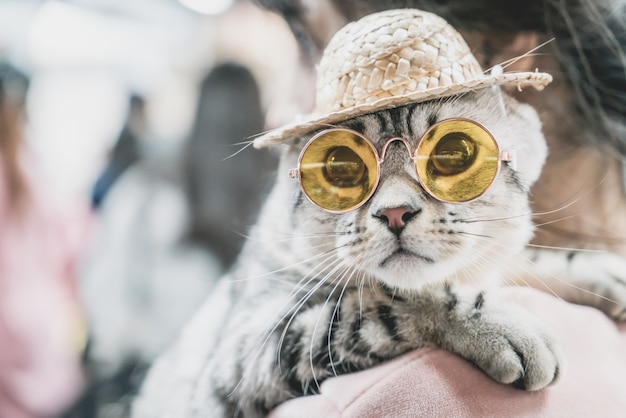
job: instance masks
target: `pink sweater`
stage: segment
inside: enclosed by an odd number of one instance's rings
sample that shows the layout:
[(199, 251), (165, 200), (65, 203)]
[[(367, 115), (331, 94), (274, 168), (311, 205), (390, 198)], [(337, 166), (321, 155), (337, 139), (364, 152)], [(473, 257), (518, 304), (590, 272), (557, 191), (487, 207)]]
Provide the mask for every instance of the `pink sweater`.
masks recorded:
[[(33, 161), (25, 159), (24, 170), (30, 190), (28, 205), (18, 217), (9, 210), (5, 180), (0, 176), (0, 417), (13, 418), (49, 417), (59, 413), (75, 398), (81, 386), (81, 377), (79, 353), (80, 315), (73, 279), (73, 268), (78, 256), (85, 216), (74, 218), (54, 199), (44, 178), (37, 173)], [(0, 174), (5, 171), (0, 164)]]

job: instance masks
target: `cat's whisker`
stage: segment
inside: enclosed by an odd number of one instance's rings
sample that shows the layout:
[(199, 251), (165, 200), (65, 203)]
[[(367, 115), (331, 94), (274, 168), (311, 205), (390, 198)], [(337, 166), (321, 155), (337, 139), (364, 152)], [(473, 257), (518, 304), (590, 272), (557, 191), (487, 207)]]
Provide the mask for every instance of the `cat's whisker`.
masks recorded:
[[(309, 298), (335, 273), (346, 265), (346, 261), (341, 261), (332, 255), (320, 261), (318, 265), (323, 267), (320, 272), (314, 273), (315, 268), (308, 273), (299, 283), (295, 285), (293, 290), (288, 300), (279, 312), (291, 304), (291, 301), (297, 294), (302, 292), (312, 282), (317, 280), (317, 283), (302, 296), (299, 301), (294, 304), (279, 320), (275, 321), (275, 325), (270, 331), (264, 341), (264, 345), (269, 338), (276, 330), (279, 325), (284, 322), (288, 315), (291, 313), (291, 316), (283, 328), (279, 341), (277, 353), (279, 365), (280, 363), (280, 352), (288, 329), (296, 315)], [(320, 279), (318, 279), (319, 274), (332, 267), (333, 268)], [(331, 263), (327, 263), (327, 260), (332, 260)], [(312, 277), (307, 280), (308, 276)], [(336, 250), (340, 248), (339, 246)]]
[(398, 290), (397, 288), (393, 288), (392, 290), (391, 297), (391, 302), (393, 302), (393, 299), (394, 301), (397, 295)]
[[(561, 301), (562, 298), (546, 281), (541, 278), (541, 276), (535, 273), (529, 268), (525, 266), (525, 260), (512, 259), (513, 267), (509, 265), (502, 265), (503, 269), (507, 274), (503, 276), (503, 282), (508, 283), (511, 285), (519, 285), (521, 283), (526, 286), (540, 290), (544, 290)], [(525, 277), (530, 277), (539, 284), (541, 288), (535, 286)]]
[[(319, 280), (317, 276), (333, 264), (326, 264), (322, 270), (316, 274), (312, 274), (310, 279), (305, 282), (301, 287), (300, 284), (306, 279), (301, 279), (297, 285), (301, 288), (293, 290), (287, 301), (277, 312), (282, 312), (285, 308), (290, 307), (278, 320), (274, 321), (274, 325), (266, 335), (260, 348), (254, 358), (258, 358), (270, 338), (278, 328), (286, 320), (288, 315), (291, 315), (285, 324), (279, 338), (276, 352), (276, 356), (278, 367), (281, 368), (281, 351), (284, 344), (284, 340), (290, 326), (300, 310), (317, 290), (322, 287), (329, 278), (339, 269), (345, 267), (345, 262), (335, 259), (337, 265), (334, 267)], [(296, 295), (302, 291), (312, 282), (317, 280), (316, 284), (310, 289), (294, 304), (290, 302)]]
[(571, 247), (555, 246), (535, 244), (530, 243), (525, 245), (528, 247), (544, 249), (572, 252), (598, 253), (603, 253), (607, 252), (606, 250), (581, 248)]
[(575, 215), (570, 215), (568, 216), (567, 216), (548, 221), (540, 223), (536, 223), (535, 222), (534, 227), (539, 228), (549, 225), (550, 225), (567, 220), (572, 219), (578, 217)]
[(366, 276), (365, 272), (361, 271), (360, 270), (359, 277), (357, 277), (358, 287), (359, 312), (359, 316), (360, 320), (362, 320), (363, 314), (363, 299), (366, 277)]
[(328, 250), (304, 259), (294, 263), (278, 269), (254, 276), (239, 279), (235, 278), (230, 278), (226, 280), (234, 283), (238, 282), (242, 282), (256, 280), (262, 278), (266, 278), (281, 272), (287, 271), (292, 269), (295, 267), (308, 264), (313, 261), (326, 256), (331, 255), (331, 256), (344, 246), (340, 246), (338, 247), (334, 247)]
[[(538, 288), (534, 286), (524, 277), (532, 277), (540, 287), (538, 290), (544, 290), (558, 299), (562, 300), (561, 296), (539, 275), (534, 273), (530, 268), (526, 266), (526, 257), (521, 260), (517, 257), (512, 257), (505, 259), (497, 259), (495, 260), (501, 271), (505, 272), (502, 278), (503, 283), (507, 283), (513, 285), (519, 285), (520, 283), (528, 287)], [(496, 242), (501, 248), (506, 249), (506, 247), (503, 243)]]
[[(279, 315), (286, 308), (290, 308), (277, 320), (273, 321), (274, 325), (265, 335), (260, 346), (256, 351), (255, 355), (251, 357), (250, 362), (254, 362), (259, 357), (269, 341), (271, 337), (278, 328), (285, 320), (291, 312), (291, 316), (284, 327), (280, 337), (276, 355), (278, 356), (277, 361), (280, 368), (280, 353), (286, 333), (291, 323), (299, 310), (316, 290), (323, 285), (324, 282), (333, 272), (327, 274), (321, 279), (302, 297), (295, 304), (291, 303), (294, 297), (310, 283), (317, 279), (317, 275), (313, 275), (310, 279), (306, 280), (306, 276), (302, 279), (294, 286), (301, 286), (299, 290), (292, 291), (287, 300), (277, 311)], [(235, 388), (239, 387), (248, 375), (245, 372), (240, 381)], [(321, 272), (332, 265), (332, 264), (325, 264)], [(334, 258), (333, 262), (337, 262), (339, 266), (342, 264), (340, 260)], [(307, 281), (304, 285), (300, 285), (303, 281)], [(323, 262), (318, 265), (323, 265)]]
[[(618, 303), (618, 302), (598, 293), (586, 288), (577, 285), (568, 280), (561, 278), (554, 274), (550, 273), (544, 273), (549, 277), (554, 280), (560, 284), (575, 290), (598, 298), (612, 303)], [(531, 275), (533, 279), (538, 280), (542, 285), (548, 289), (556, 296), (560, 299), (562, 298), (554, 292), (538, 275), (528, 271), (527, 272)], [(527, 257), (527, 261), (537, 267), (537, 263)], [(531, 284), (530, 285), (532, 287), (536, 287)]]
[(253, 141), (247, 141), (243, 142), (230, 144), (227, 145), (230, 146), (240, 146), (241, 144), (241, 148), (236, 151), (232, 154), (226, 157), (221, 160), (223, 162), (233, 158), (241, 153), (251, 146), (253, 146)]
[[(338, 318), (339, 312), (339, 307), (341, 306), (341, 302), (348, 286), (353, 279), (356, 274), (358, 274), (356, 269), (351, 268), (345, 272), (350, 273), (340, 293), (334, 308), (331, 318)], [(332, 341), (333, 321), (331, 320), (328, 325), (328, 357), (330, 360), (330, 364), (334, 375), (337, 376), (337, 370), (335, 370), (335, 361), (333, 360), (333, 356), (331, 347)]]
[[(502, 66), (500, 67), (506, 68), (524, 58), (532, 56), (540, 55), (542, 54), (536, 54), (535, 52), (551, 42), (555, 41), (555, 37), (548, 40), (531, 49), (525, 53), (518, 56), (506, 60), (497, 65)], [(484, 71), (486, 75), (491, 72), (494, 67), (490, 67)]]
[[(348, 267), (337, 281), (337, 283), (333, 288), (327, 297), (319, 316), (314, 329), (313, 335), (315, 335), (322, 314), (327, 305), (330, 301), (333, 295), (348, 273), (350, 273), (345, 282), (330, 317), (327, 338), (327, 346), (329, 358), (329, 363), (334, 376), (338, 376), (334, 365), (331, 342), (332, 336), (332, 330), (334, 319), (338, 313), (338, 311), (342, 298), (349, 283), (354, 273), (354, 268)], [(310, 358), (312, 359), (313, 355), (313, 339), (311, 340)], [(313, 372), (313, 366), (311, 363), (312, 370)]]
[[(257, 225), (242, 225), (246, 232), (227, 226), (228, 229), (235, 235), (249, 241), (259, 242), (266, 244), (270, 244), (293, 241), (301, 239), (320, 238), (333, 238), (351, 234), (351, 232), (340, 232), (336, 231), (325, 233), (303, 234), (284, 231), (270, 230), (267, 228), (262, 228)], [(262, 238), (251, 233), (253, 227), (259, 230), (269, 231), (271, 235), (283, 235), (287, 238), (277, 238), (269, 240)], [(321, 246), (325, 244), (320, 244)]]
[[(528, 269), (526, 269), (516, 264), (516, 268), (512, 268), (509, 266), (505, 266), (503, 270), (507, 273), (503, 278), (503, 284), (506, 284), (510, 286), (518, 286), (521, 284), (527, 287), (545, 291), (560, 300), (562, 300), (562, 298), (557, 292), (553, 290), (551, 286), (537, 275), (533, 273)], [(538, 287), (525, 278), (525, 274), (531, 276), (539, 284), (541, 288)], [(523, 270), (524, 274), (520, 273), (520, 269)]]
[(475, 233), (463, 231), (456, 231), (455, 233), (457, 234), (471, 236), (477, 237), (484, 238), (494, 239), (495, 237), (493, 236)]
[(286, 237), (295, 238), (306, 238), (329, 237), (335, 237), (353, 234), (351, 232), (343, 231), (337, 231), (335, 230), (326, 232), (308, 233), (304, 234), (300, 232), (295, 232), (292, 230), (287, 231), (283, 229), (274, 229), (267, 227), (263, 227), (259, 225), (256, 225), (256, 230), (259, 231), (267, 232), (271, 235), (278, 235)]
[(483, 218), (458, 219), (455, 220), (456, 222), (469, 224), (473, 223), (477, 223), (496, 222), (514, 219), (533, 216), (535, 213), (529, 212), (520, 214), (507, 216), (503, 217)]
[[(553, 214), (565, 210), (589, 197), (594, 192), (600, 188), (606, 181), (611, 171), (607, 169), (602, 178), (595, 184), (591, 187), (586, 190), (584, 185), (581, 185), (576, 192), (575, 192), (566, 200), (554, 209), (541, 212), (533, 212), (533, 216), (544, 216)], [(574, 217), (575, 215), (571, 215)]]
[[(329, 275), (327, 273), (321, 280), (317, 277), (327, 269), (331, 268), (334, 263), (341, 264), (341, 261), (337, 258), (330, 254), (311, 269), (307, 275), (303, 276), (297, 283), (293, 285), (293, 289), (285, 302), (277, 311), (280, 314), (285, 308), (290, 307), (278, 320), (273, 321), (275, 325), (267, 334), (263, 344), (265, 344), (269, 338), (279, 326), (294, 309), (297, 311), (299, 309), (298, 305), (304, 304), (314, 292), (316, 288), (311, 289), (295, 304), (292, 303), (293, 298), (306, 289), (309, 284), (316, 280), (318, 280), (317, 287), (321, 286), (325, 278)], [(315, 272), (318, 267), (323, 267), (319, 272)], [(262, 344), (261, 349), (264, 348)]]
[(276, 243), (293, 241), (299, 239), (322, 238), (330, 238), (343, 236), (352, 234), (349, 232), (335, 232), (308, 234), (293, 233), (291, 232), (263, 229), (257, 227), (257, 229), (269, 231), (273, 235), (282, 235), (287, 238), (277, 238), (269, 240), (260, 238), (244, 232), (238, 231), (233, 229), (232, 232), (248, 240), (258, 242), (271, 244), (272, 243)]
[[(327, 258), (321, 260), (318, 264), (314, 266), (307, 272), (299, 282), (294, 285), (290, 294), (291, 298), (305, 290), (310, 283), (314, 281), (323, 273), (337, 263), (341, 263), (341, 260), (333, 255), (332, 255)], [(315, 272), (319, 267), (323, 267), (319, 271)], [(321, 276), (324, 278), (320, 280), (324, 280), (325, 276)]]
[[(487, 240), (490, 244), (492, 241), (488, 236), (479, 236), (479, 238), (483, 238), (485, 239), (475, 241), (471, 246), (466, 247), (462, 253), (463, 258), (472, 260), (469, 263), (461, 262), (455, 274), (459, 282), (467, 281), (467, 278), (479, 277), (478, 278), (483, 277), (485, 271), (493, 270), (493, 265), (488, 263), (498, 262), (498, 260), (492, 260), (492, 259), (483, 261), (481, 257), (482, 253), (477, 250), (487, 247)], [(448, 249), (448, 253), (452, 256), (458, 257), (458, 253)]]
[[(306, 274), (299, 282), (295, 284), (293, 289), (290, 294), (289, 301), (298, 294), (306, 290), (311, 283), (317, 280), (318, 283), (315, 284), (313, 288), (308, 290), (298, 303), (301, 301), (305, 302), (315, 291), (321, 287), (328, 278), (328, 276), (334, 273), (337, 268), (341, 268), (346, 262), (334, 257), (328, 257), (327, 259), (323, 259)], [(315, 271), (320, 267), (322, 268), (318, 271)], [(330, 269), (330, 272), (325, 272)], [(282, 321), (285, 318), (281, 318)]]
[[(511, 277), (505, 277), (505, 281), (510, 281), (514, 284), (523, 284), (527, 286), (537, 288), (537, 286), (546, 290), (557, 298), (562, 299), (558, 292), (551, 287), (546, 280), (541, 278), (541, 274), (548, 277), (556, 282), (569, 288), (613, 303), (617, 303), (617, 301), (586, 288), (577, 285), (569, 280), (548, 272), (533, 272), (531, 268), (523, 266), (526, 263), (530, 263), (537, 268), (541, 267), (534, 261), (524, 256), (522, 263), (518, 260), (511, 260), (516, 265), (513, 267), (507, 264), (502, 264), (503, 270), (508, 272), (509, 275), (515, 275), (514, 281)], [(560, 246), (551, 246), (528, 243), (525, 247), (557, 251), (565, 251), (569, 253), (575, 252), (586, 253), (605, 253), (607, 250), (590, 249)], [(571, 217), (566, 217), (555, 220), (540, 225), (545, 225), (552, 224)], [(576, 202), (572, 201), (562, 207), (548, 213), (553, 213)], [(531, 278), (537, 285), (532, 285), (524, 275)], [(502, 248), (506, 248), (506, 246), (496, 240), (494, 242)]]
[[(250, 240), (266, 244), (272, 244), (289, 242), (293, 242), (302, 239), (328, 238), (333, 238), (349, 234), (321, 234), (306, 236), (295, 236), (287, 238), (283, 238), (268, 240), (257, 238), (250, 238)], [(323, 246), (327, 246), (332, 245), (332, 242), (325, 242), (311, 248), (317, 248)]]
[[(518, 276), (518, 271), (521, 270), (528, 274), (532, 274), (531, 270), (525, 269), (519, 263), (515, 257), (506, 257), (504, 258), (494, 257), (487, 260), (481, 260), (481, 258), (473, 255), (474, 253), (477, 255), (482, 253), (478, 249), (487, 245), (485, 241), (489, 241), (489, 246), (495, 245), (507, 250), (507, 246), (489, 236), (472, 234), (480, 239), (469, 248), (470, 253), (464, 252), (465, 257), (472, 257), (473, 262), (468, 264), (467, 269), (462, 269), (466, 277), (472, 277), (472, 271), (465, 272), (465, 270), (477, 269), (475, 274), (481, 274), (481, 270), (484, 271), (494, 270), (494, 264), (496, 265), (495, 268), (506, 272), (512, 275)], [(551, 293), (557, 296), (557, 294), (544, 282), (538, 277), (534, 278), (539, 282)], [(515, 267), (511, 267), (510, 263), (514, 263)], [(523, 277), (519, 276), (520, 279)]]
[[(485, 218), (487, 219), (475, 218), (464, 219), (460, 218), (455, 220), (455, 221), (463, 223), (490, 222), (507, 220), (528, 217), (544, 216), (554, 214), (563, 211), (580, 202), (585, 196), (580, 194), (580, 190), (569, 199), (556, 208), (544, 211), (532, 211), (503, 217)], [(577, 215), (572, 215), (570, 216), (574, 217)]]
[[(507, 264), (500, 264), (509, 275), (512, 275), (530, 287), (537, 288), (521, 275), (520, 271), (537, 282), (543, 288), (556, 297), (562, 299), (558, 292), (552, 289), (546, 281), (541, 278), (540, 274), (533, 272), (531, 268), (524, 266), (528, 263), (537, 268), (541, 267), (532, 259), (521, 254), (522, 260), (512, 258), (506, 261), (514, 263), (514, 268)], [(618, 302), (591, 290), (577, 285), (566, 279), (559, 277), (552, 273), (543, 271), (542, 274), (559, 283), (560, 284), (575, 290), (616, 304)], [(546, 247), (550, 249), (568, 251), (595, 252), (605, 252), (601, 250), (588, 250), (564, 247), (560, 248), (554, 248)], [(506, 245), (497, 241), (493, 241), (499, 246), (506, 249)], [(533, 246), (531, 243), (526, 245)], [(510, 279), (506, 277), (504, 279)]]
[[(550, 211), (540, 212), (530, 212), (502, 217), (497, 217), (481, 219), (480, 218), (466, 219), (460, 219), (456, 220), (457, 222), (470, 224), (473, 223), (477, 223), (496, 222), (509, 220), (527, 217), (542, 216), (556, 213), (565, 209), (570, 206), (577, 202), (572, 202), (562, 207)], [(576, 217), (576, 215), (572, 215), (547, 222), (539, 225), (547, 225)]]
[[(500, 63), (488, 68), (484, 73), (490, 72), (497, 66), (503, 67), (501, 69), (506, 69), (520, 60), (524, 58), (531, 57), (544, 56), (549, 54), (544, 53), (540, 53), (529, 51), (528, 52), (518, 56), (510, 58), (500, 62)], [(541, 46), (537, 47), (538, 48)]]
[[(309, 348), (309, 360), (312, 374), (314, 382), (319, 392), (320, 386), (315, 372), (315, 368), (313, 356), (313, 349), (315, 341), (315, 335), (317, 331), (322, 314), (323, 314), (328, 303), (341, 282), (345, 274), (349, 269), (344, 270), (342, 275), (333, 282), (337, 282), (336, 283), (323, 304), (312, 332), (310, 345)], [(334, 268), (331, 272), (326, 275), (326, 279), (330, 277), (337, 272), (340, 268), (344, 268), (348, 263), (344, 260), (340, 265)], [(293, 319), (293, 315), (290, 321)], [(331, 323), (332, 321), (332, 315), (331, 317)]]

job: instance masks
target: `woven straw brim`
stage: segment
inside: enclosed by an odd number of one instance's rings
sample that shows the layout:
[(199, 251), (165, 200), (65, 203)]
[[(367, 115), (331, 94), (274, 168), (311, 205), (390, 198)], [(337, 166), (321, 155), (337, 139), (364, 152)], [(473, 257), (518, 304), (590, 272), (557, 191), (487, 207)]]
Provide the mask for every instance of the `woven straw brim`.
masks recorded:
[(483, 78), (462, 82), (457, 84), (432, 88), (401, 96), (383, 98), (372, 102), (356, 105), (352, 107), (322, 115), (310, 114), (292, 123), (265, 133), (255, 139), (253, 143), (255, 148), (262, 148), (284, 143), (328, 125), (335, 124), (358, 116), (414, 103), (418, 103), (440, 98), (452, 96), (493, 86), (513, 85), (520, 90), (527, 86), (531, 86), (540, 91), (553, 80), (549, 73), (535, 72), (519, 72), (517, 73), (507, 73), (495, 75), (487, 75)]

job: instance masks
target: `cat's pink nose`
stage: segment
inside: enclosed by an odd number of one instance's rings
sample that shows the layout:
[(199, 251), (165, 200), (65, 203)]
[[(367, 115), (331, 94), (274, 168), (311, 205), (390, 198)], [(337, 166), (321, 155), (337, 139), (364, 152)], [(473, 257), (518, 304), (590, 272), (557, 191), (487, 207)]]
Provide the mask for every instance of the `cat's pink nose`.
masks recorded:
[(388, 208), (383, 209), (376, 213), (375, 217), (386, 223), (389, 230), (398, 236), (399, 236), (405, 227), (407, 222), (420, 212), (412, 208), (405, 206), (400, 206), (402, 207)]

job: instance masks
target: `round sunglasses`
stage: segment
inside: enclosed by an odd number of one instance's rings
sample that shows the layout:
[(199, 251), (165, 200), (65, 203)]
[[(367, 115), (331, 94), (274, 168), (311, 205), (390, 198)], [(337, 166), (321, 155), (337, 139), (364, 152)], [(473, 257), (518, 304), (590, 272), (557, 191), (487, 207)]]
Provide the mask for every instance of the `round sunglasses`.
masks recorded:
[(471, 120), (456, 118), (441, 121), (429, 128), (419, 141), (416, 150), (412, 154), (410, 144), (405, 138), (393, 137), (384, 144), (380, 156), (372, 143), (360, 133), (349, 129), (335, 128), (322, 131), (311, 138), (300, 153), (297, 168), (289, 171), (290, 177), (299, 179), (300, 186), (305, 195), (312, 203), (325, 210), (334, 213), (342, 213), (356, 209), (366, 203), (376, 190), (380, 179), (381, 166), (390, 143), (398, 141), (405, 145), (415, 165), (418, 181), (425, 191), (435, 199), (448, 203), (464, 203), (477, 199), (489, 189), (498, 174), (502, 161), (512, 161), (512, 153), (500, 152), (498, 144), (492, 134), (483, 126)]

